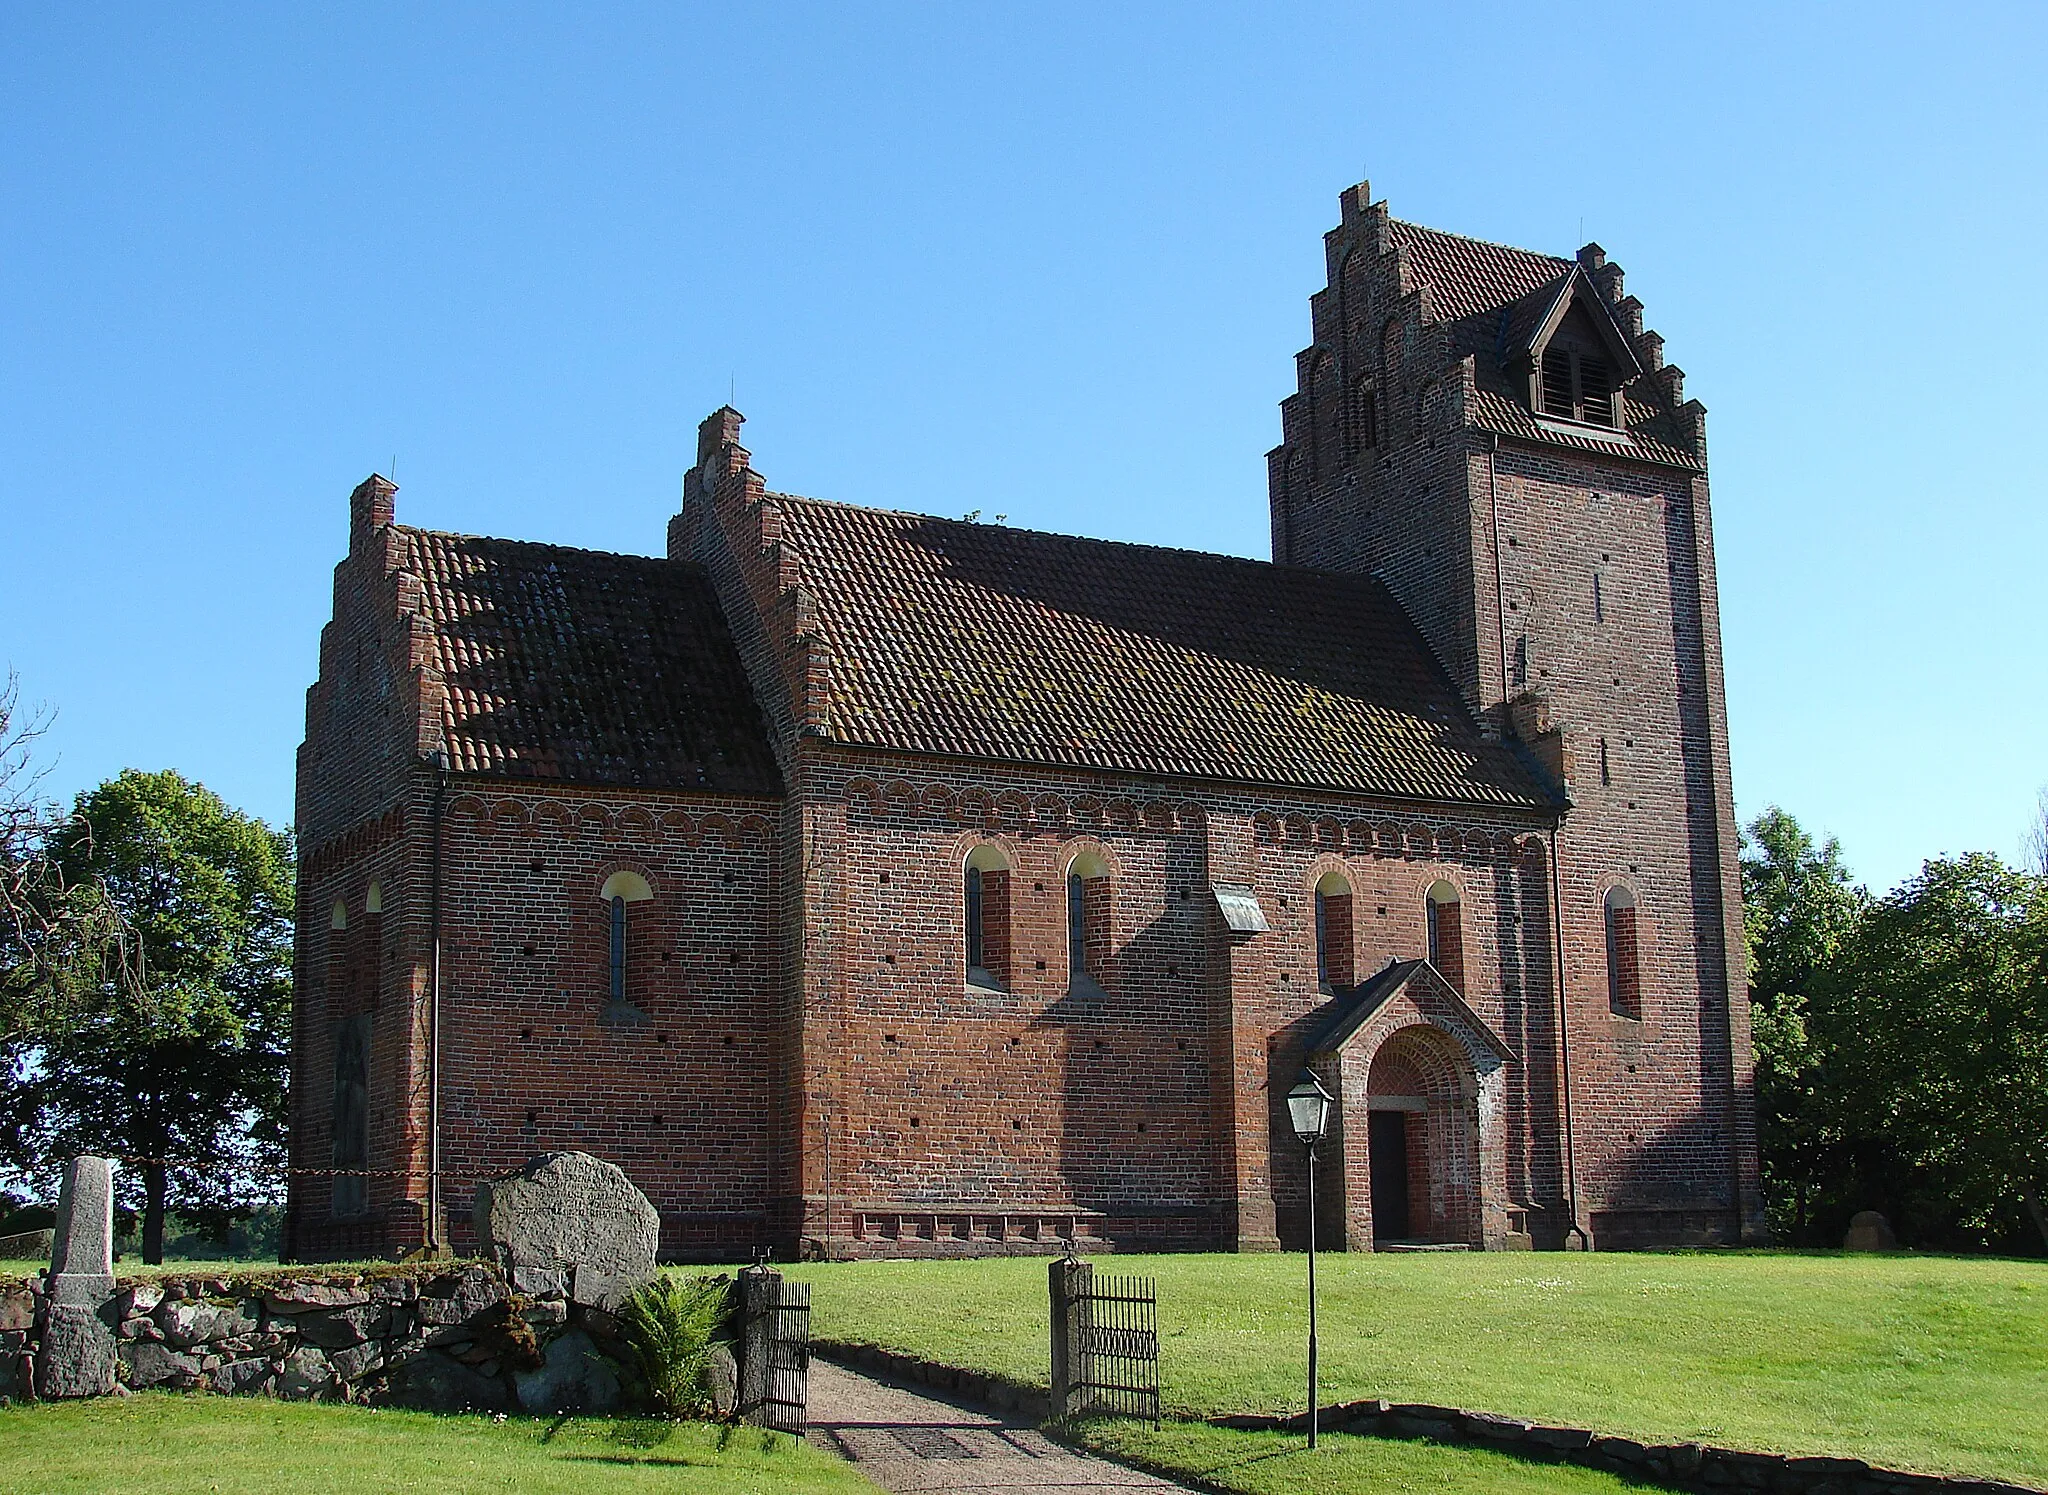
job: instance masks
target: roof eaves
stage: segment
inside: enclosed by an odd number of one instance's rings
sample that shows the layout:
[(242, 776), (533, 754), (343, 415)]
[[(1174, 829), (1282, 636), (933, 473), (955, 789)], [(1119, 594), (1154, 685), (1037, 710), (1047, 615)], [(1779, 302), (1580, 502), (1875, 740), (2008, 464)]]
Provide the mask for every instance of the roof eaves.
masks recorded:
[(1597, 330), (1611, 355), (1625, 372), (1616, 382), (1617, 387), (1644, 373), (1638, 355), (1615, 323), (1610, 310), (1580, 266), (1573, 265), (1543, 317), (1533, 327), (1524, 348), (1510, 349), (1510, 354), (1525, 351), (1535, 354), (1545, 346), (1575, 302), (1582, 299)]
[(1474, 1011), (1452, 983), (1425, 958), (1391, 963), (1374, 976), (1333, 1001), (1331, 1015), (1305, 1043), (1304, 1052), (1311, 1056), (1331, 1053), (1341, 1048), (1375, 1013), (1419, 975), (1426, 971), (1439, 998), (1450, 1003), (1454, 1011), (1502, 1062), (1519, 1062), (1519, 1057), (1484, 1018)]

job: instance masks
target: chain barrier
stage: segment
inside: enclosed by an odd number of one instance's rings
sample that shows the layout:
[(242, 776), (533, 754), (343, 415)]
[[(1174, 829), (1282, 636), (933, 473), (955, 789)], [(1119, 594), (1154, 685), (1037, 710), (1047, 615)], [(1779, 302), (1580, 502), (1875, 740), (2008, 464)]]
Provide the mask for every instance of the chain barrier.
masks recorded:
[[(95, 1154), (130, 1168), (157, 1166), (214, 1174), (259, 1174), (312, 1177), (379, 1178), (429, 1178), (430, 1170), (424, 1168), (406, 1169), (395, 1168), (373, 1169), (297, 1166), (254, 1162), (224, 1167), (218, 1163), (208, 1164), (191, 1159), (146, 1157), (107, 1153)], [(503, 1172), (475, 1174), (444, 1168), (437, 1171), (441, 1179), (462, 1182), (483, 1182), (503, 1177)], [(69, 1157), (37, 1164), (21, 1165), (12, 1170), (24, 1174), (60, 1170), (69, 1162)]]

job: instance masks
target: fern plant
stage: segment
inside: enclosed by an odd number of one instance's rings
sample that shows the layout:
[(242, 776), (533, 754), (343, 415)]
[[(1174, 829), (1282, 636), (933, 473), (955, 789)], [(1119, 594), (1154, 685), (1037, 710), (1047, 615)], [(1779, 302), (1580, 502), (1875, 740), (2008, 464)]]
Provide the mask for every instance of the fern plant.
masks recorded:
[(639, 1361), (652, 1402), (659, 1413), (672, 1419), (701, 1415), (710, 1410), (709, 1363), (714, 1348), (726, 1341), (724, 1333), (730, 1314), (730, 1282), (724, 1277), (685, 1279), (663, 1275), (626, 1300), (618, 1315), (622, 1336)]

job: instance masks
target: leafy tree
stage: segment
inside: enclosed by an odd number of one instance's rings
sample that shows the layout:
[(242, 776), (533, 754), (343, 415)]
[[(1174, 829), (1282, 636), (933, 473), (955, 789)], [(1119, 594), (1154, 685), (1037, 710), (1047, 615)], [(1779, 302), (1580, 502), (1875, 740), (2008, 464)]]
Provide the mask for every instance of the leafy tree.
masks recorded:
[(1741, 864), (1751, 968), (1752, 1035), (1755, 1053), (1759, 1140), (1767, 1203), (1779, 1232), (1797, 1240), (1813, 1239), (1820, 1224), (1817, 1213), (1839, 1214), (1842, 1175), (1857, 1149), (1823, 1091), (1826, 1053), (1810, 1030), (1814, 1005), (1840, 949), (1854, 931), (1870, 901), (1867, 891), (1852, 882), (1834, 837), (1819, 843), (1782, 809), (1773, 805), (1751, 822), (1744, 837)]
[(1920, 875), (1871, 908), (1838, 954), (1814, 1034), (1828, 1055), (1828, 1084), (1846, 1127), (1884, 1140), (1898, 1159), (1949, 1197), (1963, 1224), (1997, 1237), (2027, 1218), (2048, 1248), (2048, 880), (2007, 866), (1988, 853), (1928, 862)]
[[(49, 835), (47, 857), (68, 886), (101, 885), (138, 942), (147, 979), (141, 990), (111, 976), (45, 1025), (9, 1035), (0, 1101), (0, 1160), (25, 1171), (80, 1151), (132, 1157), (139, 1167), (145, 1260), (161, 1261), (166, 1208), (219, 1230), (249, 1207), (253, 1168), (282, 1163), (291, 985), (293, 850), (290, 836), (229, 808), (216, 795), (174, 773), (127, 771), (80, 796), (74, 814)], [(121, 1174), (129, 1198), (136, 1192), (135, 1168)]]

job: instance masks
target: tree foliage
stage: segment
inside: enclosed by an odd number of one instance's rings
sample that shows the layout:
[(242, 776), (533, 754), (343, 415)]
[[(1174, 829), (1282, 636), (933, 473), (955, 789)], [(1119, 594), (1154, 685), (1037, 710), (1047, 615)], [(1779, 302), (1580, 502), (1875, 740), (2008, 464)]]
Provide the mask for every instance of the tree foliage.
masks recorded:
[(1926, 864), (1922, 874), (1871, 908), (1835, 960), (1831, 990), (1818, 1031), (1843, 1124), (1852, 1134), (1884, 1139), (1895, 1159), (1925, 1187), (1936, 1183), (1961, 1225), (1996, 1236), (2010, 1233), (2023, 1212), (2048, 1247), (2048, 958), (2048, 880), (2007, 867), (1995, 855), (1973, 854)]
[(1794, 1243), (1837, 1244), (1853, 1212), (1880, 1208), (1909, 1243), (1947, 1247), (2048, 1245), (2042, 1202), (2048, 1181), (2048, 1002), (2048, 880), (1981, 854), (1928, 862), (1919, 876), (1880, 900), (1853, 884), (1833, 839), (1818, 842), (1775, 806), (1748, 826), (1742, 864), (1752, 968), (1752, 1017), (1760, 1143), (1767, 1201), (1777, 1235)]
[(1852, 882), (1834, 837), (1818, 844), (1791, 815), (1774, 806), (1755, 819), (1745, 833), (1741, 863), (1751, 966), (1751, 1000), (1760, 1150), (1764, 1158), (1767, 1204), (1778, 1232), (1803, 1240), (1816, 1226), (1816, 1213), (1829, 1213), (1828, 1182), (1844, 1165), (1845, 1135), (1822, 1095), (1822, 1053), (1810, 1028), (1815, 999), (1840, 949), (1870, 901), (1866, 891)]
[(145, 773), (130, 770), (79, 797), (74, 814), (50, 831), (44, 853), (67, 885), (102, 887), (138, 946), (146, 979), (139, 987), (105, 973), (89, 992), (8, 1039), (6, 1090), (0, 1097), (0, 1159), (27, 1172), (82, 1151), (134, 1159), (120, 1175), (127, 1193), (142, 1195), (144, 1256), (161, 1260), (165, 1210), (222, 1227), (267, 1192), (256, 1170), (282, 1163), (290, 1012), (294, 880), (292, 840), (173, 772)]

